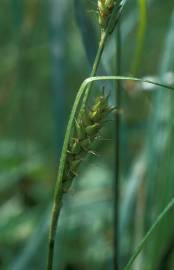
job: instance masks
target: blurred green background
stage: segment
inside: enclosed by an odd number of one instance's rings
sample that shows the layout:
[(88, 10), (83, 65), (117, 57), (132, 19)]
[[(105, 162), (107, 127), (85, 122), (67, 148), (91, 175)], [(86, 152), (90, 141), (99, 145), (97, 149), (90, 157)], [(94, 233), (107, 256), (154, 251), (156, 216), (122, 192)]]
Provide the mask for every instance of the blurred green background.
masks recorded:
[[(96, 52), (99, 34), (97, 12), (97, 0), (0, 0), (0, 203), (0, 270), (19, 270), (44, 269), (46, 260), (48, 230), (53, 193), (63, 139), (68, 118), (77, 90), (84, 79), (88, 77)], [(119, 258), (120, 270), (124, 266), (135, 248), (157, 216), (174, 195), (174, 117), (174, 92), (145, 84), (126, 82), (122, 84), (121, 106), (120, 155), (121, 164), (119, 227)], [(102, 133), (105, 140), (98, 143), (96, 151), (99, 157), (90, 157), (82, 167), (79, 177), (74, 181), (71, 191), (65, 196), (56, 243), (55, 262), (55, 269), (68, 270), (92, 270), (113, 269), (115, 227), (114, 220), (114, 195), (115, 147), (114, 114)], [(128, 1), (121, 20), (122, 74), (149, 78), (174, 86), (174, 9), (173, 0), (133, 0)], [(174, 214), (172, 210), (160, 225), (133, 266), (133, 270), (174, 270)], [(115, 75), (117, 58), (116, 52), (117, 44), (116, 33), (107, 42), (98, 75)], [(103, 82), (95, 85), (95, 95), (104, 86), (110, 93), (110, 103), (115, 105), (116, 84)], [(140, 7), (144, 2), (146, 6), (146, 20)]]

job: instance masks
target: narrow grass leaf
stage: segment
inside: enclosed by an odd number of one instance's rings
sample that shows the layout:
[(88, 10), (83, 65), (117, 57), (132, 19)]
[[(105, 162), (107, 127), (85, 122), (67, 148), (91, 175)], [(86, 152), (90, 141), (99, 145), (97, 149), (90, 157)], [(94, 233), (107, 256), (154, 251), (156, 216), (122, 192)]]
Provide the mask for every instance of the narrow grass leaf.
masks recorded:
[(156, 228), (158, 227), (168, 213), (172, 208), (174, 205), (174, 198), (173, 198), (161, 213), (157, 218), (155, 222), (154, 222), (152, 226), (148, 231), (138, 246), (133, 255), (129, 261), (127, 265), (123, 270), (129, 270), (133, 263), (136, 258), (139, 254), (143, 248), (144, 246), (151, 237)]

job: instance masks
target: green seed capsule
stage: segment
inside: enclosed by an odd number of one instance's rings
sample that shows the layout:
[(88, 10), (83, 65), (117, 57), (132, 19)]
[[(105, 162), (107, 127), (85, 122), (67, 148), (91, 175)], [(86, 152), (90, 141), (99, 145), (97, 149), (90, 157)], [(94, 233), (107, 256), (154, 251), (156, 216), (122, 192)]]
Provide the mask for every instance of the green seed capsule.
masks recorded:
[(92, 109), (94, 111), (100, 111), (100, 112), (104, 110), (108, 107), (108, 97), (102, 96), (96, 98), (96, 102)]
[(86, 131), (87, 135), (91, 136), (95, 136), (100, 129), (101, 127), (102, 126), (98, 123), (94, 123), (96, 124), (91, 125), (87, 127), (86, 126)]
[(102, 114), (101, 114), (100, 110), (94, 110), (96, 111), (91, 111), (89, 114), (90, 118), (93, 123), (98, 122), (100, 122), (102, 118)]
[(90, 147), (91, 143), (91, 142), (90, 138), (86, 138), (88, 139), (85, 139), (82, 141), (80, 143), (81, 148), (85, 151), (88, 151)]
[(91, 124), (91, 121), (88, 113), (87, 110), (83, 109), (82, 109), (79, 114), (79, 118), (81, 121), (82, 124), (83, 122), (83, 126), (87, 126)]
[(75, 120), (75, 125), (76, 135), (79, 140), (83, 140), (81, 139), (85, 138), (85, 130), (82, 122), (82, 120), (80, 124), (79, 121)]
[(70, 166), (70, 170), (74, 175), (75, 177), (77, 174), (77, 170), (82, 160), (78, 159), (79, 160), (75, 160), (71, 162)]
[(63, 179), (63, 191), (64, 193), (68, 192), (69, 189), (72, 183), (73, 179), (75, 175), (70, 171), (68, 171), (65, 175)]
[(75, 137), (72, 141), (71, 145), (70, 143), (70, 148), (69, 152), (73, 154), (79, 154), (81, 150), (79, 142), (80, 141), (76, 138)]
[(69, 169), (70, 168), (66, 168), (63, 179), (63, 182), (67, 182), (71, 181), (71, 180), (73, 176), (73, 175)]

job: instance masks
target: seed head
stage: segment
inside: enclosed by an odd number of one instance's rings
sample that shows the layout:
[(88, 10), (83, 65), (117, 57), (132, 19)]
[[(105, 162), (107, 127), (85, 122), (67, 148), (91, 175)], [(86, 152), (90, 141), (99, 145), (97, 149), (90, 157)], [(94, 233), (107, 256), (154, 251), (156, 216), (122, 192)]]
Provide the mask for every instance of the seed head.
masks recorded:
[(102, 95), (97, 97), (92, 107), (88, 110), (83, 108), (80, 112), (78, 117), (75, 121), (75, 125), (71, 140), (70, 141), (67, 154), (67, 159), (64, 173), (63, 178), (63, 188), (64, 192), (67, 192), (72, 182), (74, 177), (78, 175), (78, 170), (81, 163), (84, 159), (89, 153), (94, 153), (92, 150), (93, 141), (97, 140), (99, 131), (103, 127), (105, 120), (106, 116), (114, 109), (109, 106), (108, 101), (108, 96)]
[(98, 0), (98, 5), (99, 19), (99, 23), (102, 29), (105, 29), (107, 27), (108, 21), (112, 12), (113, 8), (115, 4), (116, 0)]

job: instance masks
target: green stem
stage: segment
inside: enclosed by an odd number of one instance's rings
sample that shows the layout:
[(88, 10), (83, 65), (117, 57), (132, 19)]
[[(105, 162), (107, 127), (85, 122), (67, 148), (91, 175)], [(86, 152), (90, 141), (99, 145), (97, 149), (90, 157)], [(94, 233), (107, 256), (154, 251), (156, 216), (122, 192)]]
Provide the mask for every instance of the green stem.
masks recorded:
[[(101, 34), (100, 40), (97, 53), (96, 56), (93, 66), (90, 76), (90, 77), (94, 77), (96, 74), (101, 58), (103, 52), (107, 39), (108, 34), (107, 33), (106, 31), (102, 31)], [(85, 92), (82, 104), (83, 108), (84, 107), (87, 101), (89, 94), (90, 91), (92, 87), (92, 83), (93, 82), (89, 83)]]
[[(114, 191), (114, 257), (114, 270), (119, 270), (119, 206), (120, 186), (120, 114), (116, 112), (115, 117), (115, 172)], [(117, 51), (116, 53), (117, 57), (116, 68), (116, 75), (120, 76), (121, 72), (121, 26), (120, 21), (118, 24), (116, 39), (116, 45)], [(116, 95), (115, 93), (116, 100), (116, 108), (120, 109), (121, 105), (121, 85), (120, 80), (116, 80)]]
[(136, 249), (133, 255), (130, 259), (128, 263), (124, 269), (122, 270), (129, 270), (133, 263), (136, 258), (139, 254), (143, 248), (145, 244), (149, 239), (156, 228), (161, 222), (163, 219), (172, 208), (174, 205), (174, 197), (161, 213), (156, 220), (152, 226), (146, 234)]
[(55, 238), (57, 226), (57, 220), (59, 216), (61, 207), (62, 195), (62, 190), (60, 189), (61, 185), (58, 188), (56, 196), (56, 202), (54, 199), (54, 202), (52, 212), (51, 227), (50, 225), (49, 237), (48, 254), (47, 269), (52, 269), (53, 265), (53, 256), (54, 252)]
[[(123, 8), (128, 0), (124, 0), (122, 1), (117, 1), (115, 5), (114, 9), (111, 15), (111, 17), (108, 23), (108, 25), (106, 29), (101, 31), (101, 34), (100, 41), (98, 49), (94, 63), (90, 76), (90, 77), (94, 77), (96, 74), (101, 58), (106, 42), (108, 37), (114, 30), (119, 21), (120, 17), (122, 13)], [(92, 86), (92, 82), (88, 84), (83, 100), (82, 105), (84, 107), (88, 98), (89, 94), (90, 91)], [(120, 3), (120, 2), (122, 2), (121, 6)]]
[(135, 53), (134, 60), (131, 69), (131, 74), (134, 75), (137, 73), (140, 63), (143, 50), (144, 41), (145, 39), (145, 35), (147, 19), (147, 4), (145, 0), (138, 0), (139, 8), (140, 11), (138, 12), (140, 13), (139, 18), (139, 26), (137, 32), (137, 39)]

